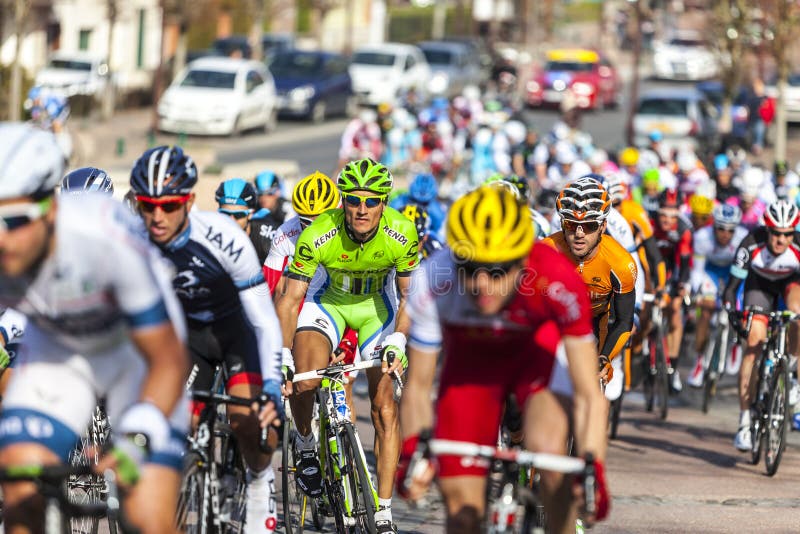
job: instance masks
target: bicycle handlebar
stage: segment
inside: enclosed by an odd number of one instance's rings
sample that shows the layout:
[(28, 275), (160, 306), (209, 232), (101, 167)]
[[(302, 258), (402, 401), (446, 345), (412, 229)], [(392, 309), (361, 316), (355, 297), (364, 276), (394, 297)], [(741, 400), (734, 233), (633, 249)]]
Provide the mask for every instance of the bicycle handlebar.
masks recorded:
[(380, 367), (382, 363), (378, 358), (373, 360), (363, 361), (350, 364), (339, 363), (327, 367), (301, 373), (295, 373), (292, 380), (293, 383), (325, 377), (334, 378), (342, 374), (358, 370)]
[(450, 455), (482, 458), (514, 463), (523, 466), (528, 466), (543, 470), (574, 474), (584, 473), (587, 463), (584, 459), (548, 453), (535, 453), (527, 451), (512, 449), (499, 449), (495, 447), (467, 442), (437, 439), (429, 440), (429, 447), (432, 454), (437, 455)]

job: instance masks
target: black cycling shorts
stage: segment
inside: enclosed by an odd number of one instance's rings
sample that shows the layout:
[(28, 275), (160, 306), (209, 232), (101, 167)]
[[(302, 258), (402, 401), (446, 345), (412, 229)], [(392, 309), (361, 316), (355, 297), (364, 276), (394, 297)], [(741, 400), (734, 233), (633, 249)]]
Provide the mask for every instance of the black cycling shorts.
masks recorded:
[(779, 298), (783, 296), (784, 298), (789, 287), (794, 284), (800, 284), (800, 273), (795, 273), (784, 279), (775, 281), (769, 280), (751, 271), (748, 275), (745, 281), (743, 303), (745, 307), (750, 306), (756, 306), (766, 311), (774, 311), (778, 309)]

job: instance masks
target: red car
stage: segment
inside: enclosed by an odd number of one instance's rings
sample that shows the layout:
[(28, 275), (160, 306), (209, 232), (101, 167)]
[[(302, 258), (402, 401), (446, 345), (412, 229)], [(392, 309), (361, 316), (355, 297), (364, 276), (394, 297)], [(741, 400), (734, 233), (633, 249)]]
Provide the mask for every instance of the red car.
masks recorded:
[(621, 85), (616, 71), (609, 61), (596, 51), (584, 49), (557, 49), (547, 52), (544, 69), (538, 69), (526, 84), (525, 93), (526, 102), (531, 107), (558, 107), (570, 92), (580, 109), (599, 109), (618, 106)]

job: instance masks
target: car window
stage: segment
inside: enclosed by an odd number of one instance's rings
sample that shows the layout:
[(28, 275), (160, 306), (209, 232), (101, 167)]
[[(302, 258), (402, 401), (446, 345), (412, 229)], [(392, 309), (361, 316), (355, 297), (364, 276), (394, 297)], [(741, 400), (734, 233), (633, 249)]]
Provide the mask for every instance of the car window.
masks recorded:
[(675, 46), (692, 47), (705, 47), (706, 43), (702, 41), (693, 39), (679, 38), (674, 38), (669, 40), (668, 44)]
[(52, 59), (49, 64), (50, 68), (82, 71), (89, 72), (92, 70), (92, 64), (89, 62), (80, 61), (64, 59)]
[(432, 65), (449, 65), (453, 63), (453, 54), (449, 51), (443, 50), (427, 49), (423, 49), (423, 53), (428, 63)]
[(638, 106), (637, 113), (642, 114), (663, 115), (681, 117), (686, 117), (688, 104), (687, 100), (674, 98), (648, 98), (640, 101)]
[(299, 53), (285, 53), (276, 55), (270, 64), (269, 68), (273, 75), (282, 78), (313, 78), (319, 76), (322, 66), (322, 59), (317, 54)]
[(545, 66), (545, 70), (550, 71), (561, 71), (584, 72), (591, 72), (595, 64), (594, 63), (573, 61), (548, 61)]
[(187, 87), (196, 87), (220, 89), (234, 89), (236, 74), (233, 72), (223, 72), (210, 70), (192, 69), (186, 74), (185, 78), (181, 81), (180, 86)]
[(263, 77), (256, 71), (249, 71), (246, 78), (246, 90), (248, 93), (251, 92), (264, 83)]
[(794, 87), (800, 86), (800, 73), (790, 75), (788, 79), (788, 84), (791, 86), (796, 86)]
[(409, 54), (406, 58), (405, 65), (405, 71), (409, 70), (415, 66), (416, 62), (415, 57), (414, 59), (413, 55)]
[(394, 65), (396, 60), (396, 55), (391, 53), (371, 52), (357, 52), (354, 56), (352, 62), (355, 64), (359, 64), (390, 67)]

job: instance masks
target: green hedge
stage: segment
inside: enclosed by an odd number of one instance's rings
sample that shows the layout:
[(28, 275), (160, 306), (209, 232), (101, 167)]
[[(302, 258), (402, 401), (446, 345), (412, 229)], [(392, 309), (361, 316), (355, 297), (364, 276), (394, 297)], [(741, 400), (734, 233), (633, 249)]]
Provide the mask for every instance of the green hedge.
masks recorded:
[[(420, 8), (409, 6), (402, 7), (390, 7), (389, 12), (389, 28), (387, 40), (397, 42), (405, 42), (412, 43), (432, 39), (433, 12), (435, 8), (431, 7)], [(458, 24), (457, 17), (457, 9), (450, 6), (447, 10), (445, 29), (445, 33), (449, 35), (461, 33), (469, 33), (472, 26), (471, 9), (465, 7), (464, 14), (465, 27), (462, 32), (457, 31)]]
[(582, 22), (586, 22), (599, 21), (602, 15), (602, 2), (596, 1), (585, 1), (581, 2), (575, 2), (567, 4), (566, 3), (561, 6), (562, 12), (562, 17), (559, 23)]

